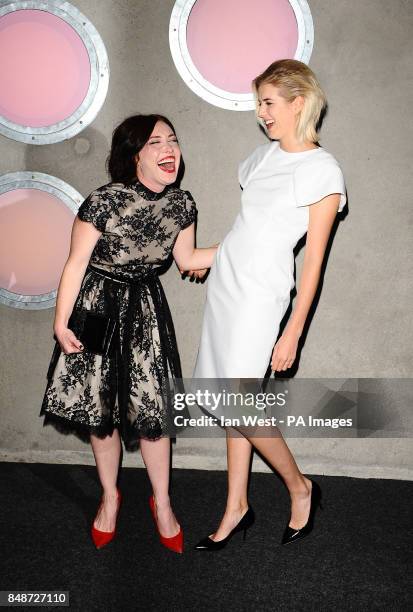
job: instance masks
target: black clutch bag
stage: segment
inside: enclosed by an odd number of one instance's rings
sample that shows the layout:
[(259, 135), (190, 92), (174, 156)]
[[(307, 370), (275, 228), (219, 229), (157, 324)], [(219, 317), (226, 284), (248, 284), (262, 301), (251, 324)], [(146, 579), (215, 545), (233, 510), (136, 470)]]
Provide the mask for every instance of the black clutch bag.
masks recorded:
[(95, 354), (106, 356), (112, 354), (115, 347), (117, 324), (114, 318), (87, 310), (74, 310), (70, 318), (68, 324), (68, 328), (72, 330), (75, 335), (81, 342), (86, 350)]

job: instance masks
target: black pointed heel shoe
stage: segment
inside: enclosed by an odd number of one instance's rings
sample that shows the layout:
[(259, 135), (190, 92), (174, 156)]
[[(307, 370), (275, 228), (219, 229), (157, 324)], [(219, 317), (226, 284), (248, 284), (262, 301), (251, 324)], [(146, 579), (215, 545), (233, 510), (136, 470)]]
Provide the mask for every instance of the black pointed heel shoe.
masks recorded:
[(227, 544), (234, 534), (238, 532), (243, 531), (243, 541), (246, 537), (246, 530), (252, 526), (255, 520), (255, 515), (253, 510), (250, 505), (248, 509), (239, 522), (228, 535), (227, 537), (221, 540), (217, 541), (212, 540), (209, 536), (204, 538), (195, 546), (195, 550), (200, 550), (215, 551), (223, 549)]
[(314, 518), (317, 508), (323, 509), (321, 502), (321, 495), (322, 497), (321, 489), (317, 483), (311, 480), (312, 484), (311, 498), (311, 502), (309, 516), (307, 523), (301, 529), (294, 529), (287, 524), (282, 539), (281, 544), (284, 545), (295, 542), (309, 535), (313, 529), (314, 523)]

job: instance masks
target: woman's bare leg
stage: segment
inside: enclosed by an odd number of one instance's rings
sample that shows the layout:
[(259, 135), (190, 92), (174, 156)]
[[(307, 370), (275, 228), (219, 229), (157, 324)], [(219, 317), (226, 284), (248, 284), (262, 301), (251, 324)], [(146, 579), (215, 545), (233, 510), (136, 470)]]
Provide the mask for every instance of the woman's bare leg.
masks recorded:
[(117, 499), (117, 490), (116, 486), (118, 474), (121, 448), (119, 433), (115, 428), (113, 434), (102, 439), (91, 434), (91, 444), (95, 459), (99, 477), (103, 491), (103, 503), (100, 508), (94, 522), (94, 526), (101, 531), (113, 531), (116, 523)]
[(308, 519), (310, 510), (312, 485), (310, 480), (301, 473), (297, 465), (293, 456), (279, 430), (278, 431), (277, 437), (270, 437), (267, 432), (267, 437), (248, 437), (250, 442), (282, 477), (289, 491), (291, 499), (291, 517), (289, 525), (293, 528), (298, 529), (302, 528), (306, 523)]
[(177, 534), (179, 530), (179, 525), (175, 517), (170, 504), (169, 491), (170, 461), (170, 438), (163, 437), (157, 440), (140, 439), (140, 445), (142, 457), (148, 472), (149, 477), (152, 486), (154, 499), (156, 504), (157, 517), (158, 527), (161, 534), (165, 537), (171, 537)]
[(227, 428), (227, 451), (228, 473), (228, 492), (226, 510), (217, 531), (211, 537), (214, 541), (223, 540), (236, 525), (245, 513), (248, 507), (247, 492), (248, 479), (251, 456), (252, 446), (248, 440), (233, 429)]
[(227, 430), (228, 485), (228, 499), (225, 513), (218, 529), (210, 538), (216, 541), (224, 539), (236, 525), (248, 507), (247, 496), (247, 490), (248, 476), (252, 446), (256, 448), (261, 454), (282, 477), (289, 491), (291, 499), (291, 519), (289, 525), (294, 528), (299, 529), (305, 525), (309, 515), (311, 499), (311, 481), (301, 473), (288, 447), (279, 430), (272, 432), (265, 430), (265, 437), (249, 436), (247, 431), (242, 432), (244, 437), (236, 437), (233, 430)]

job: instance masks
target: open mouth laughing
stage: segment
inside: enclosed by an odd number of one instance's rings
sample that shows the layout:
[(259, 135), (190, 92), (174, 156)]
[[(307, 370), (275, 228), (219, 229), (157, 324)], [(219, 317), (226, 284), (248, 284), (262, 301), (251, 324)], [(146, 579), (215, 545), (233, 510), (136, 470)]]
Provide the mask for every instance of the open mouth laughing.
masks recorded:
[(175, 157), (170, 155), (166, 157), (161, 159), (158, 163), (158, 167), (163, 171), (167, 173), (172, 174), (176, 172)]

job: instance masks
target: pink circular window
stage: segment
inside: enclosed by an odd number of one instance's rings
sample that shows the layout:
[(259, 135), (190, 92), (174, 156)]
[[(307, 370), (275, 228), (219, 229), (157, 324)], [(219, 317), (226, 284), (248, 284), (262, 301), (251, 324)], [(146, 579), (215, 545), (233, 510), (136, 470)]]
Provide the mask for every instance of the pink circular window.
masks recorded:
[(56, 196), (43, 190), (19, 188), (0, 194), (0, 286), (9, 292), (22, 295), (31, 296), (46, 294), (57, 289), (62, 270), (69, 252), (71, 229), (74, 219), (74, 213)]
[(18, 10), (0, 17), (0, 81), (2, 85), (0, 92), (0, 115), (17, 124), (38, 128), (55, 124), (71, 116), (82, 103), (89, 89), (91, 71), (88, 52), (80, 36), (67, 22), (55, 15), (41, 10)]
[(297, 48), (298, 36), (297, 20), (289, 0), (260, 0), (256, 2), (244, 0), (196, 0), (188, 19), (187, 30), (187, 43), (190, 56), (195, 66), (204, 78), (215, 86), (230, 92), (239, 93), (249, 93), (251, 89), (251, 81), (271, 63), (277, 59), (294, 57)]
[(305, 62), (310, 60), (314, 38), (313, 22), (307, 0), (176, 0), (170, 19), (169, 38), (172, 58), (179, 73), (189, 88), (206, 101), (225, 109), (243, 111), (255, 109), (255, 100), (251, 84), (252, 80), (273, 62), (279, 59), (292, 58)]

